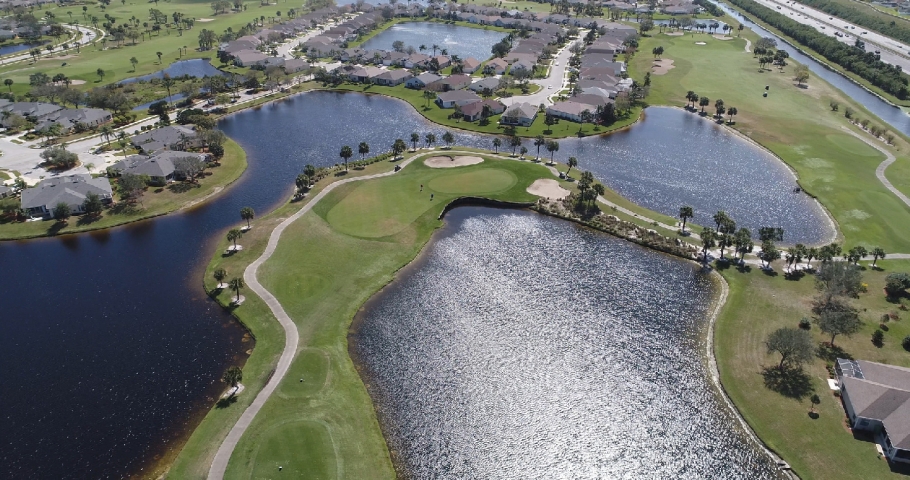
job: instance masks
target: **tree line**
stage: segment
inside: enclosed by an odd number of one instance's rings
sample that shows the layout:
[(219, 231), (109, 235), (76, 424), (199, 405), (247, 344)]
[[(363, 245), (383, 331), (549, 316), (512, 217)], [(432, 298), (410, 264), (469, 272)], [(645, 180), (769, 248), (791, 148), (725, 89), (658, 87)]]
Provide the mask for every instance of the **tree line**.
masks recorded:
[(818, 31), (813, 27), (798, 22), (759, 4), (752, 0), (729, 0), (735, 5), (782, 32), (799, 43), (817, 52), (830, 61), (859, 76), (873, 85), (902, 100), (907, 99), (910, 95), (907, 76), (903, 74), (900, 66), (893, 66), (883, 62), (873, 52), (866, 52), (854, 46), (847, 45)]

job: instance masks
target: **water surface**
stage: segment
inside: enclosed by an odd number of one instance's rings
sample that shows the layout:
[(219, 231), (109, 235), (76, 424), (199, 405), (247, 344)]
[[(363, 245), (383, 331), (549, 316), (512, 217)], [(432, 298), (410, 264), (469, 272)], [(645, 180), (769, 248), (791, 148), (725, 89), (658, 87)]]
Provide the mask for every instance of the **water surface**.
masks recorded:
[(715, 287), (696, 265), (535, 213), (459, 207), (419, 260), (365, 306), (350, 348), (359, 361), (398, 469), (413, 478), (537, 479), (542, 478), (713, 478), (738, 479), (778, 478), (774, 463), (740, 430), (738, 421), (718, 398), (710, 382), (703, 357), (706, 315)]
[(164, 74), (168, 74), (171, 78), (182, 77), (186, 75), (193, 77), (202, 78), (208, 76), (225, 76), (224, 72), (211, 65), (208, 59), (193, 59), (174, 62), (166, 68), (150, 74), (142, 76), (128, 78), (121, 81), (121, 84), (133, 83), (139, 81), (147, 81), (153, 78), (163, 78)]
[[(470, 57), (483, 61), (491, 57), (492, 53), (492, 46), (500, 41), (506, 36), (504, 32), (430, 22), (408, 22), (397, 24), (378, 34), (362, 44), (360, 48), (369, 49), (379, 49), (391, 51), (393, 42), (398, 40), (403, 41), (406, 47), (411, 46), (420, 53), (432, 54), (432, 45), (436, 44), (440, 49), (446, 49), (449, 55), (457, 55), (463, 59)], [(420, 52), (420, 45), (426, 46), (427, 50)]]

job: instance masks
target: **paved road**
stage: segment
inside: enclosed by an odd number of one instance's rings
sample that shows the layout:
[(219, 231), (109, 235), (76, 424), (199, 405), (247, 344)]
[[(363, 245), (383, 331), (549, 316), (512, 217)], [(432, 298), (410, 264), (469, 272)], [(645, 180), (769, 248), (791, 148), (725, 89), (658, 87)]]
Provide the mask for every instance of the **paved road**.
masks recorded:
[(910, 46), (888, 37), (879, 34), (860, 26), (856, 25), (794, 1), (784, 0), (755, 0), (769, 8), (773, 9), (803, 24), (813, 26), (819, 31), (829, 36), (835, 37), (835, 32), (843, 34), (838, 40), (852, 46), (858, 37), (866, 43), (865, 50), (871, 52), (878, 50), (881, 54), (881, 60), (892, 65), (900, 65), (904, 71), (910, 71)]
[(548, 106), (554, 103), (549, 97), (558, 95), (559, 91), (568, 84), (566, 74), (568, 67), (569, 60), (571, 56), (570, 47), (579, 40), (567, 44), (554, 58), (548, 77), (544, 79), (534, 80), (530, 82), (542, 86), (539, 91), (529, 95), (518, 95), (500, 99), (506, 106), (510, 106), (514, 104), (527, 102), (533, 105), (538, 105), (543, 104)]
[(895, 156), (889, 151), (874, 141), (845, 127), (841, 127), (846, 131), (860, 140), (884, 154), (887, 158), (876, 168), (876, 176), (882, 184), (908, 206), (910, 206), (910, 198), (892, 185), (885, 175), (885, 170), (896, 161)]

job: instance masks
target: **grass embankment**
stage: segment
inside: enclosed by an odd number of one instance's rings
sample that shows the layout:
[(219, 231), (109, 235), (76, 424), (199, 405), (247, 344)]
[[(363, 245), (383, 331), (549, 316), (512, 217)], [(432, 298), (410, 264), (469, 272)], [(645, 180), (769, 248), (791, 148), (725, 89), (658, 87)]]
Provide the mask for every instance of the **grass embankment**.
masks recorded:
[[(100, 3), (86, 3), (87, 11), (83, 18), (82, 5), (57, 6), (49, 4), (35, 14), (40, 16), (47, 11), (53, 12), (59, 21), (76, 23), (91, 27), (91, 16), (97, 17), (100, 25), (105, 22), (105, 14), (115, 17), (118, 24), (128, 24), (133, 16), (139, 20), (139, 30), (144, 31), (143, 22), (153, 23), (149, 17), (149, 8), (156, 8), (169, 17), (169, 21), (173, 22), (172, 13), (178, 12), (189, 18), (196, 18), (195, 26), (181, 34), (173, 28), (141, 37), (134, 46), (128, 38), (121, 47), (108, 35), (105, 51), (101, 41), (81, 47), (79, 54), (74, 50), (67, 51), (63, 56), (44, 57), (35, 64), (30, 61), (16, 63), (0, 68), (0, 78), (14, 80), (12, 91), (18, 95), (26, 94), (29, 89), (28, 75), (41, 71), (51, 76), (61, 72), (72, 80), (84, 80), (86, 84), (76, 87), (85, 89), (119, 81), (126, 78), (148, 74), (165, 68), (174, 61), (196, 58), (215, 58), (216, 50), (198, 51), (198, 36), (202, 29), (213, 30), (219, 36), (229, 27), (236, 31), (246, 24), (265, 15), (267, 27), (270, 17), (275, 17), (278, 11), (282, 11), (282, 18), (286, 18), (286, 12), (289, 6), (246, 3), (247, 11), (214, 15), (209, 2), (196, 2), (185, 0), (176, 0), (158, 5), (144, 2), (113, 2), (102, 12)], [(139, 62), (134, 72), (130, 60), (134, 56)], [(102, 80), (95, 72), (100, 68), (106, 72)], [(161, 64), (155, 52), (162, 52)], [(185, 47), (187, 52), (182, 55), (178, 52)], [(210, 18), (211, 22), (200, 22), (204, 18)]]
[[(275, 472), (280, 464), (286, 473), (309, 478), (330, 478), (342, 475), (354, 478), (393, 478), (395, 474), (369, 397), (346, 351), (348, 328), (355, 313), (369, 297), (392, 279), (396, 271), (413, 259), (442, 222), (437, 218), (447, 203), (458, 197), (468, 195), (526, 203), (537, 199), (524, 190), (537, 178), (552, 178), (552, 174), (537, 163), (487, 159), (481, 164), (450, 169), (430, 169), (419, 159), (395, 176), (341, 186), (287, 229), (273, 257), (260, 268), (259, 277), (264, 286), (274, 293), (298, 326), (302, 347), (289, 373), (238, 445), (228, 469), (228, 478), (261, 478)], [(202, 478), (207, 471), (212, 454), (233, 423), (223, 410), (213, 409), (192, 437), (171, 472), (173, 478)], [(216, 257), (208, 268), (205, 284), (212, 289), (211, 271), (225, 267), (232, 276), (239, 276), (247, 265), (261, 253), (274, 226), (302, 206), (304, 202), (285, 205), (259, 221), (243, 239), (244, 251), (233, 257)], [(249, 293), (245, 304), (234, 312), (253, 329), (259, 344), (284, 345), (261, 301)], [(276, 351), (254, 352), (245, 368), (245, 377), (260, 378), (267, 374), (275, 360)], [(261, 385), (256, 385), (228, 410), (236, 419)], [(382, 161), (350, 175), (363, 175), (392, 169), (394, 164)], [(222, 292), (216, 297), (225, 304), (230, 301), (231, 292)], [(264, 322), (273, 326), (264, 334), (257, 330)]]
[[(674, 60), (674, 68), (664, 75), (653, 75), (649, 103), (684, 106), (686, 92), (691, 90), (710, 99), (711, 105), (705, 110), (713, 114), (715, 100), (723, 99), (727, 107), (735, 106), (738, 111), (733, 128), (770, 150), (795, 170), (805, 191), (817, 197), (833, 216), (848, 245), (862, 244), (868, 247), (879, 246), (890, 252), (910, 252), (910, 209), (882, 185), (875, 175), (875, 169), (885, 158), (883, 154), (851, 135), (848, 129), (876, 142), (896, 155), (899, 160), (886, 171), (889, 180), (905, 194), (910, 193), (910, 166), (904, 153), (910, 150), (910, 144), (900, 132), (895, 132), (895, 146), (889, 146), (849, 122), (843, 115), (847, 106), (856, 111), (855, 118), (875, 119), (872, 114), (816, 76), (810, 76), (807, 88), (799, 88), (792, 79), (795, 65), (790, 63), (781, 74), (778, 69), (760, 71), (754, 55), (744, 52), (745, 41), (741, 39), (722, 41), (705, 34), (678, 36), (657, 34), (642, 39), (639, 55), (631, 62), (634, 78), (642, 79), (651, 66), (654, 56), (643, 54), (661, 45), (666, 50), (662, 58)], [(839, 111), (832, 111), (828, 103), (833, 100), (839, 103)], [(755, 41), (759, 37), (745, 30), (743, 36)], [(766, 84), (770, 87), (768, 97), (762, 97)], [(697, 154), (698, 145), (691, 145), (693, 154)]]
[[(404, 100), (413, 106), (415, 110), (429, 120), (437, 124), (469, 131), (497, 135), (503, 135), (504, 127), (498, 124), (501, 115), (496, 115), (489, 117), (490, 123), (484, 127), (477, 122), (469, 122), (448, 117), (455, 112), (453, 108), (441, 108), (431, 100), (423, 98), (423, 91), (406, 88), (404, 84), (392, 87), (346, 83), (329, 90), (357, 92), (384, 95)], [(539, 135), (554, 138), (565, 138), (579, 135), (579, 123), (564, 121), (551, 127), (545, 126), (543, 113), (539, 115), (530, 127), (516, 127), (516, 135), (523, 137), (535, 137)], [(637, 107), (632, 109), (627, 116), (608, 127), (601, 127), (595, 130), (597, 126), (593, 124), (585, 124), (581, 126), (580, 136), (597, 135), (625, 128), (637, 121), (642, 109)]]
[[(883, 187), (873, 173), (885, 156), (847, 133), (845, 127), (870, 139), (874, 137), (849, 123), (842, 114), (849, 105), (860, 118), (875, 119), (869, 112), (814, 75), (806, 89), (795, 86), (792, 63), (780, 74), (777, 69), (761, 71), (752, 55), (743, 51), (744, 40), (717, 41), (708, 35), (674, 37), (658, 34), (642, 40), (641, 52), (662, 44), (665, 58), (674, 60), (675, 68), (662, 76), (653, 75), (650, 102), (684, 106), (688, 89), (711, 99), (711, 113), (715, 99), (723, 98), (727, 107), (737, 106), (736, 130), (770, 149), (795, 170), (805, 190), (817, 197), (837, 221), (848, 246), (858, 244), (883, 246), (887, 251), (909, 252), (910, 209)], [(827, 391), (825, 361), (821, 357), (806, 367), (806, 378), (794, 386), (803, 396), (783, 395), (766, 387), (762, 373), (763, 365), (777, 365), (776, 357), (767, 355), (764, 342), (770, 332), (781, 327), (795, 327), (801, 318), (811, 316), (811, 301), (815, 291), (812, 276), (791, 280), (782, 275), (769, 275), (756, 268), (743, 272), (732, 268), (722, 271), (730, 286), (730, 294), (715, 327), (715, 351), (725, 390), (760, 438), (790, 463), (802, 478), (881, 478), (890, 475), (887, 463), (878, 459), (874, 445), (855, 439), (846, 428), (843, 409), (838, 399)], [(879, 261), (885, 271), (865, 270), (868, 291), (857, 300), (865, 324), (863, 331), (851, 338), (838, 338), (836, 343), (854, 358), (910, 366), (910, 355), (898, 345), (910, 329), (905, 320), (890, 322), (883, 349), (871, 344), (871, 334), (878, 326), (882, 314), (898, 310), (898, 305), (888, 303), (881, 292), (887, 272), (910, 270), (910, 261)], [(903, 135), (896, 133), (895, 147), (886, 147), (899, 158), (887, 171), (888, 178), (903, 192), (910, 191), (907, 159), (903, 154), (910, 146)], [(642, 78), (653, 60), (642, 54), (632, 62), (636, 78)], [(808, 416), (811, 391), (821, 396), (820, 417), (814, 420)], [(817, 342), (831, 340), (812, 327)], [(829, 106), (831, 99), (840, 103), (839, 112), (833, 112)], [(747, 30), (743, 35), (754, 42), (758, 37)], [(770, 86), (768, 98), (762, 97), (766, 85)]]
[[(246, 154), (240, 146), (229, 139), (225, 144), (225, 153), (220, 166), (210, 168), (206, 170), (207, 175), (195, 184), (182, 182), (172, 183), (165, 187), (149, 187), (142, 198), (142, 202), (131, 205), (121, 202), (116, 203), (110, 208), (105, 209), (101, 217), (97, 219), (91, 219), (85, 216), (75, 216), (70, 218), (67, 224), (63, 225), (53, 220), (25, 222), (11, 222), (0, 223), (0, 240), (10, 240), (76, 233), (109, 228), (166, 214), (202, 201), (208, 196), (219, 193), (228, 185), (237, 180), (247, 167)], [(0, 202), (12, 202), (18, 207), (19, 198), (9, 198)]]

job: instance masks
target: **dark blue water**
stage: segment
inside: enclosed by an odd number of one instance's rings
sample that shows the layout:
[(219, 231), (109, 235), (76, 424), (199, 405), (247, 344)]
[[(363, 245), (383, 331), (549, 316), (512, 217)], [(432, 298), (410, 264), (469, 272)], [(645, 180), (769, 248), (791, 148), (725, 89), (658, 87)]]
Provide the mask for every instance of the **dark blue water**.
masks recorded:
[(163, 100), (167, 100), (169, 102), (174, 102), (186, 98), (185, 94), (179, 93), (175, 93), (171, 95), (154, 101), (153, 101), (142, 104), (137, 106), (132, 109), (134, 111), (146, 110), (153, 104)]
[(704, 363), (704, 336), (713, 285), (697, 265), (565, 222), (531, 213), (460, 207), (449, 213), (446, 225), (413, 266), (364, 306), (351, 347), (360, 364), (397, 467), (404, 478), (462, 479), (467, 478), (500, 479), (714, 478), (735, 479), (781, 478), (772, 460), (742, 431), (736, 418), (717, 396)]
[[(436, 44), (441, 49), (446, 49), (449, 55), (458, 55), (462, 60), (471, 57), (482, 61), (492, 57), (492, 46), (500, 41), (507, 35), (503, 32), (429, 22), (408, 22), (395, 25), (373, 37), (360, 46), (365, 49), (378, 49), (391, 51), (393, 42), (398, 40), (403, 41), (406, 47), (411, 46), (420, 53), (433, 54), (432, 45)], [(426, 46), (428, 50), (422, 51), (418, 50), (420, 45)], [(435, 51), (439, 54), (440, 50)]]
[(0, 47), (0, 56), (8, 55), (14, 53), (19, 52), (33, 48), (40, 48), (45, 42), (38, 44), (25, 44), (9, 45)]
[(163, 78), (164, 74), (168, 74), (173, 78), (180, 77), (187, 75), (193, 77), (202, 78), (206, 76), (223, 76), (225, 73), (212, 66), (208, 59), (192, 59), (180, 61), (173, 63), (164, 69), (144, 76), (128, 78), (121, 81), (121, 84), (133, 83), (139, 81), (147, 81), (153, 78)]
[(910, 134), (910, 115), (884, 101), (847, 78), (806, 55), (801, 53), (778, 37), (749, 20), (725, 4), (711, 0), (724, 10), (728, 14), (734, 17), (759, 35), (774, 38), (778, 40), (776, 48), (787, 51), (791, 58), (809, 67), (811, 71), (846, 94), (850, 98), (861, 104), (893, 128), (906, 134)]

